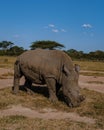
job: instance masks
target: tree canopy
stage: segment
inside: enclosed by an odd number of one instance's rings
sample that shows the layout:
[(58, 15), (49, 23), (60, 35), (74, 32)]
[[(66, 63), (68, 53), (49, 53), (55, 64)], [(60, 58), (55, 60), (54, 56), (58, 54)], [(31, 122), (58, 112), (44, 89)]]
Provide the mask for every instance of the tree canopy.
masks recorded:
[(12, 46), (8, 52), (10, 54), (14, 55), (18, 55), (22, 53), (23, 51), (24, 53), (24, 48), (23, 47), (13, 46), (13, 48)]
[(64, 45), (54, 41), (48, 41), (50, 40), (44, 41), (45, 40), (41, 41), (37, 41), (31, 43), (33, 44), (30, 46), (31, 50), (33, 50), (37, 48), (48, 49), (52, 50), (57, 48), (62, 49), (60, 48), (64, 48)]
[(9, 41), (3, 41), (1, 42), (0, 43), (0, 47), (1, 49), (6, 51), (7, 50), (11, 48), (11, 47), (15, 44)]

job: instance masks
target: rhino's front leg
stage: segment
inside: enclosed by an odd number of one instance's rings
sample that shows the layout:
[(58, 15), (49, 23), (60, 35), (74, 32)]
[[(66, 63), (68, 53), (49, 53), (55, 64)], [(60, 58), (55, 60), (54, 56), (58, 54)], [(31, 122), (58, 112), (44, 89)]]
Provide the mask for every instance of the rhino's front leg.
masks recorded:
[(24, 86), (27, 91), (27, 93), (31, 95), (32, 93), (33, 95), (32, 86), (32, 81), (28, 80), (30, 79), (25, 78), (26, 81), (25, 82)]
[(47, 87), (48, 85), (49, 93), (49, 100), (53, 102), (57, 102), (58, 100), (56, 94), (56, 80), (52, 78), (47, 78), (46, 81)]

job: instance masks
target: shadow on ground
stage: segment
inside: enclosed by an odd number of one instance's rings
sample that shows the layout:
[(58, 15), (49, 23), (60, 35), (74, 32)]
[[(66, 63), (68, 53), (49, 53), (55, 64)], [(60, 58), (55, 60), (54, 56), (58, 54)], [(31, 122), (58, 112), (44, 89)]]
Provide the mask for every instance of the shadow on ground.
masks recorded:
[[(49, 98), (49, 92), (47, 86), (44, 85), (42, 86), (43, 85), (39, 86), (32, 85), (31, 89), (29, 88), (31, 92), (31, 94), (38, 93), (36, 94), (40, 94), (48, 98)], [(62, 90), (60, 90), (57, 95), (58, 99), (58, 100), (63, 102), (64, 101), (65, 102), (64, 96), (62, 92)], [(21, 84), (20, 89), (20, 90), (28, 93), (28, 91), (23, 84), (22, 86)]]

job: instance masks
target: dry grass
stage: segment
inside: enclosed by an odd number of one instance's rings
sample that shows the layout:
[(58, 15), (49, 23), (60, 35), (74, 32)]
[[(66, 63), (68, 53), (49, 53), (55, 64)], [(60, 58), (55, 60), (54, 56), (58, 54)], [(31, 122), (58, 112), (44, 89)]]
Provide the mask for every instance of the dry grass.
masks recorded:
[(2, 76), (6, 76), (5, 77), (9, 76), (13, 76), (15, 74), (11, 72), (7, 72), (7, 73), (2, 74)]
[(99, 72), (94, 72), (90, 71), (92, 72), (80, 72), (81, 75), (88, 76), (89, 76), (102, 77), (104, 77), (104, 71), (103, 73)]
[[(58, 120), (51, 120), (35, 119), (31, 119), (27, 117), (16, 115), (14, 116), (0, 117), (0, 130), (103, 130), (104, 128), (104, 94), (89, 90), (85, 89), (82, 90), (82, 93), (86, 96), (86, 100), (82, 103), (80, 107), (74, 108), (72, 109), (67, 106), (63, 101), (63, 97), (61, 92), (60, 91), (59, 97), (60, 101), (56, 103), (51, 103), (48, 99), (48, 93), (46, 88), (34, 89), (35, 93), (33, 95), (29, 95), (24, 91), (20, 91), (18, 95), (13, 95), (11, 92), (11, 88), (7, 88), (5, 89), (1, 89), (0, 92), (0, 110), (2, 110), (6, 109), (12, 105), (17, 105), (21, 104), (21, 105), (29, 108), (34, 110), (38, 109), (37, 110), (44, 108), (47, 108), (56, 109), (59, 111), (74, 112), (78, 113), (81, 116), (85, 116), (96, 119), (96, 124), (87, 124), (80, 122), (71, 121), (70, 119)], [(81, 70), (96, 71), (104, 72), (104, 62), (100, 62), (82, 61), (74, 61), (74, 63), (76, 63), (80, 65), (81, 66)], [(13, 65), (15, 61), (16, 57), (8, 57), (2, 56), (4, 57), (0, 57), (0, 67), (5, 68), (13, 68)], [(4, 77), (12, 76), (12, 73), (7, 73), (3, 74), (3, 78)], [(96, 72), (92, 73), (93, 72), (89, 73), (94, 76), (98, 75), (102, 76), (98, 73), (100, 72), (94, 73)], [(84, 75), (87, 75), (85, 72)]]
[(0, 68), (13, 68), (13, 65), (16, 59), (16, 57), (4, 56), (0, 56)]
[(0, 128), (1, 128), (0, 130), (97, 130), (97, 128), (89, 125), (87, 123), (87, 125), (83, 123), (78, 122), (74, 122), (68, 119), (62, 120), (49, 120), (35, 119), (31, 119), (21, 116), (10, 116), (5, 118), (0, 119), (0, 124), (2, 124)]
[(13, 72), (8, 72), (6, 73), (5, 73), (1, 75), (0, 74), (0, 79), (5, 79), (12, 78), (14, 74)]
[(104, 82), (102, 81), (89, 81), (86, 83), (95, 84), (104, 84)]
[(5, 77), (1, 75), (0, 74), (0, 79), (7, 79), (7, 77)]
[[(54, 119), (54, 120), (33, 119), (28, 118), (28, 117), (21, 116), (15, 115), (17, 116), (11, 116), (0, 118), (0, 128), (3, 128), (1, 130), (9, 130), (10, 127), (10, 130), (32, 130), (36, 129), (37, 130), (70, 130), (68, 129), (72, 130), (76, 129), (81, 130), (85, 129), (86, 130), (91, 130), (104, 129), (104, 117), (103, 119), (104, 111), (104, 94), (103, 94), (85, 89), (81, 91), (85, 96), (86, 94), (86, 100), (82, 103), (80, 107), (74, 108), (72, 109), (67, 106), (64, 102), (60, 101), (55, 104), (50, 102), (47, 97), (48, 97), (48, 94), (46, 98), (43, 94), (39, 94), (39, 91), (33, 94), (34, 95), (29, 95), (25, 92), (24, 91), (20, 91), (18, 95), (13, 95), (10, 88), (8, 88), (0, 90), (0, 110), (2, 110), (6, 109), (12, 105), (16, 105), (20, 104), (23, 106), (36, 110), (36, 109), (38, 110), (43, 108), (47, 108), (56, 109), (59, 111), (74, 112), (78, 113), (81, 116), (85, 116), (96, 119), (96, 124), (87, 124), (80, 122), (71, 121), (70, 119), (58, 120)], [(60, 98), (62, 93), (60, 91)]]
[(81, 70), (94, 71), (99, 71), (104, 72), (104, 62), (99, 62), (85, 61), (74, 61), (74, 63), (79, 64), (81, 69)]

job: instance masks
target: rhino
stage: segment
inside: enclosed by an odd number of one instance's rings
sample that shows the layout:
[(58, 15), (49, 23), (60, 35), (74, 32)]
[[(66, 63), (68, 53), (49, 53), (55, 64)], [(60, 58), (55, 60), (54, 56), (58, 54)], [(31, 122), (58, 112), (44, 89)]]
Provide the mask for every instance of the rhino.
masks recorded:
[(57, 95), (58, 92), (61, 87), (62, 89), (63, 94), (66, 102), (69, 107), (75, 107), (79, 106), (81, 102), (85, 99), (83, 95), (80, 94), (80, 88), (78, 84), (79, 73), (79, 69), (78, 65), (73, 65), (73, 63), (71, 59), (71, 57), (64, 52), (60, 50), (50, 50), (40, 49), (37, 49), (33, 50), (29, 50), (23, 53), (19, 56), (17, 58), (15, 63), (14, 64), (14, 78), (13, 93), (16, 94), (18, 93), (19, 89), (19, 82), (21, 77), (24, 76), (26, 80), (25, 85), (26, 85), (31, 88), (32, 83), (44, 85), (42, 84), (46, 84), (48, 88), (49, 92), (49, 100), (53, 102), (55, 102), (58, 100)]

